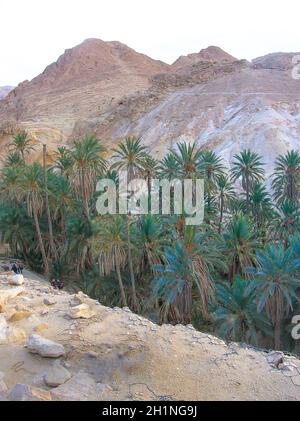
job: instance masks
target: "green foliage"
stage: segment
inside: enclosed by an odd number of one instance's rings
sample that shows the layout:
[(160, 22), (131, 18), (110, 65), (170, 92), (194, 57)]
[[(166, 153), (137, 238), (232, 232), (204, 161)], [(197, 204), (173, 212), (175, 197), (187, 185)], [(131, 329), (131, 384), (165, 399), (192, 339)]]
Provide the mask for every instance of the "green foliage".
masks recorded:
[[(26, 159), (32, 148), (30, 136), (19, 132), (12, 141), (7, 159), (3, 160), (0, 181), (0, 230), (4, 242), (9, 244), (13, 256), (24, 259), (27, 265), (34, 270), (62, 280), (70, 291), (81, 289), (107, 306), (129, 306), (133, 310), (161, 323), (185, 324), (194, 323), (199, 329), (208, 330), (226, 339), (282, 349), (296, 349), (296, 344), (290, 336), (292, 316), (299, 310), (300, 274), (300, 232), (299, 203), (300, 181), (300, 154), (296, 151), (290, 151), (276, 159), (271, 192), (265, 181), (262, 158), (254, 152), (247, 149), (234, 157), (231, 172), (225, 168), (221, 158), (211, 151), (198, 147), (196, 143), (182, 142), (174, 146), (160, 162), (150, 155), (149, 151), (139, 138), (129, 137), (120, 142), (114, 152), (112, 165), (105, 158), (105, 148), (95, 136), (88, 136), (74, 141), (70, 148), (58, 147), (53, 165), (44, 168), (37, 162), (28, 165)], [(110, 178), (119, 186), (118, 170), (126, 171), (128, 180), (138, 177), (145, 179), (150, 192), (152, 179), (204, 179), (205, 191), (204, 223), (198, 227), (185, 226), (186, 215), (113, 215), (99, 216), (96, 211), (97, 183), (101, 178)], [(51, 250), (49, 227), (52, 223), (55, 254)]]

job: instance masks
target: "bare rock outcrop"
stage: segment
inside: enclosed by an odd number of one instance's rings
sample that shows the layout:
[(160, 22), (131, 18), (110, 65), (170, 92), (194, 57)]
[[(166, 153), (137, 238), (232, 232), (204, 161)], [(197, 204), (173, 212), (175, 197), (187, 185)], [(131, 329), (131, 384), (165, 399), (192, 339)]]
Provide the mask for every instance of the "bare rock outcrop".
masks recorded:
[[(281, 353), (258, 350), (244, 344), (228, 343), (212, 335), (198, 331), (191, 326), (158, 325), (132, 312), (127, 308), (107, 308), (82, 293), (71, 295), (66, 291), (55, 291), (43, 280), (32, 273), (26, 278), (21, 295), (12, 294), (0, 318), (0, 396), (0, 400), (84, 401), (89, 400), (294, 400), (300, 400), (300, 361), (297, 357)], [(78, 306), (87, 305), (94, 313), (93, 317), (73, 319), (66, 316), (73, 310)], [(23, 311), (29, 306), (32, 315), (13, 322), (8, 319), (12, 311)], [(10, 291), (15, 290), (0, 275), (0, 290)], [(26, 346), (24, 340), (11, 340), (18, 331), (29, 338)], [(45, 314), (44, 298), (57, 301), (55, 305), (48, 306)], [(33, 333), (36, 328), (44, 324), (43, 336)]]
[(264, 156), (267, 174), (273, 171), (273, 162), (277, 155), (293, 148), (300, 149), (299, 141), (300, 133), (299, 123), (300, 113), (300, 81), (292, 77), (293, 58), (298, 53), (276, 53), (255, 59), (252, 63), (235, 58), (218, 47), (212, 46), (197, 53), (181, 57), (171, 66), (143, 55), (118, 42), (106, 42), (95, 39), (90, 39), (77, 46), (68, 50), (35, 79), (22, 83), (0, 102), (0, 154), (3, 158), (13, 134), (22, 129), (28, 131), (36, 146), (32, 159), (42, 159), (41, 143), (47, 143), (49, 154), (53, 154), (58, 144), (69, 145), (72, 139), (89, 134), (96, 134), (110, 150), (122, 138), (129, 135), (140, 136), (155, 156), (161, 157), (180, 140), (194, 141), (215, 151), (223, 157), (225, 164), (229, 167), (235, 154), (245, 148), (251, 148)]

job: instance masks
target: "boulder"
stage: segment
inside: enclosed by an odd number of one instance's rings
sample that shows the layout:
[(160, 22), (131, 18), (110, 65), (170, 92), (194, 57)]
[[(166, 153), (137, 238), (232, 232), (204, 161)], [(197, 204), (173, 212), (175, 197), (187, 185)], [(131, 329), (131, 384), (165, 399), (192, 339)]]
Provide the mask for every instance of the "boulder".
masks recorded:
[(16, 384), (11, 390), (7, 397), (9, 401), (50, 401), (52, 400), (50, 392), (46, 391), (42, 389), (35, 388), (25, 384)]
[(10, 277), (8, 281), (10, 285), (12, 285), (19, 286), (24, 284), (24, 278), (22, 274), (18, 274), (14, 275), (15, 276)]
[(50, 297), (46, 298), (43, 301), (44, 304), (48, 306), (51, 306), (56, 304), (57, 302), (56, 300)]
[(270, 365), (274, 367), (278, 368), (280, 367), (278, 366), (284, 362), (284, 355), (283, 353), (278, 351), (274, 351), (274, 352), (269, 353), (267, 357), (267, 360)]
[(81, 318), (86, 319), (92, 318), (96, 314), (94, 310), (93, 310), (86, 304), (81, 304), (77, 306), (72, 308), (69, 314), (69, 316), (73, 319), (77, 319)]
[(41, 357), (57, 358), (64, 355), (65, 351), (63, 345), (60, 344), (52, 341), (48, 339), (44, 338), (37, 334), (32, 334), (29, 338), (27, 345), (29, 352), (43, 356)]
[(21, 343), (23, 343), (26, 339), (26, 334), (24, 330), (17, 328), (9, 327), (4, 317), (0, 315), (0, 344)]
[(69, 380), (65, 383), (52, 390), (51, 393), (52, 399), (58, 401), (93, 401), (100, 400), (101, 395), (105, 389), (105, 385), (101, 384), (97, 384), (92, 377), (88, 374), (84, 372), (80, 372), (75, 375)]
[(17, 288), (5, 289), (3, 290), (2, 288), (0, 291), (0, 312), (3, 312), (5, 308), (5, 305), (11, 300), (19, 295), (24, 292), (24, 288), (22, 287), (15, 287)]
[(56, 387), (65, 383), (72, 377), (70, 372), (65, 368), (61, 366), (59, 360), (58, 362), (56, 361), (48, 372), (45, 374), (44, 379), (46, 385), (50, 387)]
[(22, 320), (31, 316), (31, 311), (27, 310), (19, 310), (21, 311), (16, 311), (9, 317), (9, 321), (12, 322), (16, 322)]
[(82, 292), (81, 291), (74, 295), (73, 295), (70, 301), (70, 305), (71, 307), (75, 307), (82, 304), (86, 304), (87, 300), (90, 300), (90, 298)]

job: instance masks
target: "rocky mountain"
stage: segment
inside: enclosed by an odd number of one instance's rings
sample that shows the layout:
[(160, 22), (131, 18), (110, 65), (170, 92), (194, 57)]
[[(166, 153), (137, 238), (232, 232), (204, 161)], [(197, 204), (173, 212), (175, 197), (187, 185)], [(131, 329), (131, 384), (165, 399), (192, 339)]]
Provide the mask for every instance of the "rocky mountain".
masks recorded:
[(13, 277), (11, 273), (1, 271), (0, 276), (0, 401), (63, 401), (170, 400), (206, 401), (217, 400), (262, 400), (281, 401), (300, 400), (300, 360), (279, 352), (267, 352), (236, 343), (227, 343), (216, 337), (196, 331), (192, 326), (157, 325), (148, 320), (133, 313), (127, 308), (107, 308), (80, 292), (71, 293), (54, 289), (44, 280), (35, 274), (25, 271), (25, 281), (20, 285), (20, 278)]
[(5, 98), (9, 93), (10, 92), (14, 89), (12, 86), (2, 86), (4, 87), (0, 87), (0, 100)]
[(300, 81), (292, 78), (292, 59), (295, 54), (275, 53), (256, 59), (252, 63), (236, 59), (217, 47), (210, 47), (198, 53), (179, 58), (173, 65), (168, 65), (141, 54), (118, 42), (105, 42), (95, 39), (89, 39), (73, 49), (67, 51), (54, 63), (47, 67), (43, 73), (31, 81), (22, 83), (0, 102), (0, 144), (3, 151), (12, 134), (21, 128), (28, 130), (37, 143), (46, 141), (51, 149), (62, 143), (69, 143), (72, 139), (93, 132), (110, 148), (125, 135), (139, 135), (156, 156), (163, 156), (168, 148), (173, 146), (176, 141), (186, 139), (216, 150), (223, 157), (226, 164), (230, 165), (233, 155), (244, 148), (250, 147), (263, 155), (268, 172), (272, 171), (273, 161), (277, 155), (291, 148), (299, 149), (300, 129)]

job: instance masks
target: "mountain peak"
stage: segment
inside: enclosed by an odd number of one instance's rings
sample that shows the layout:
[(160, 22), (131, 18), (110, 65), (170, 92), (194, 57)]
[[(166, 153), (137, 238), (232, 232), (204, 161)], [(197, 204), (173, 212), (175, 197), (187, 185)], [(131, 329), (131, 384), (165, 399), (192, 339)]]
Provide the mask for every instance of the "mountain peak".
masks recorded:
[(226, 61), (227, 62), (232, 62), (238, 60), (223, 50), (219, 47), (215, 46), (210, 46), (204, 49), (203, 49), (198, 53), (193, 53), (186, 56), (181, 56), (174, 62), (172, 66), (176, 69), (195, 64), (201, 61), (222, 62)]

